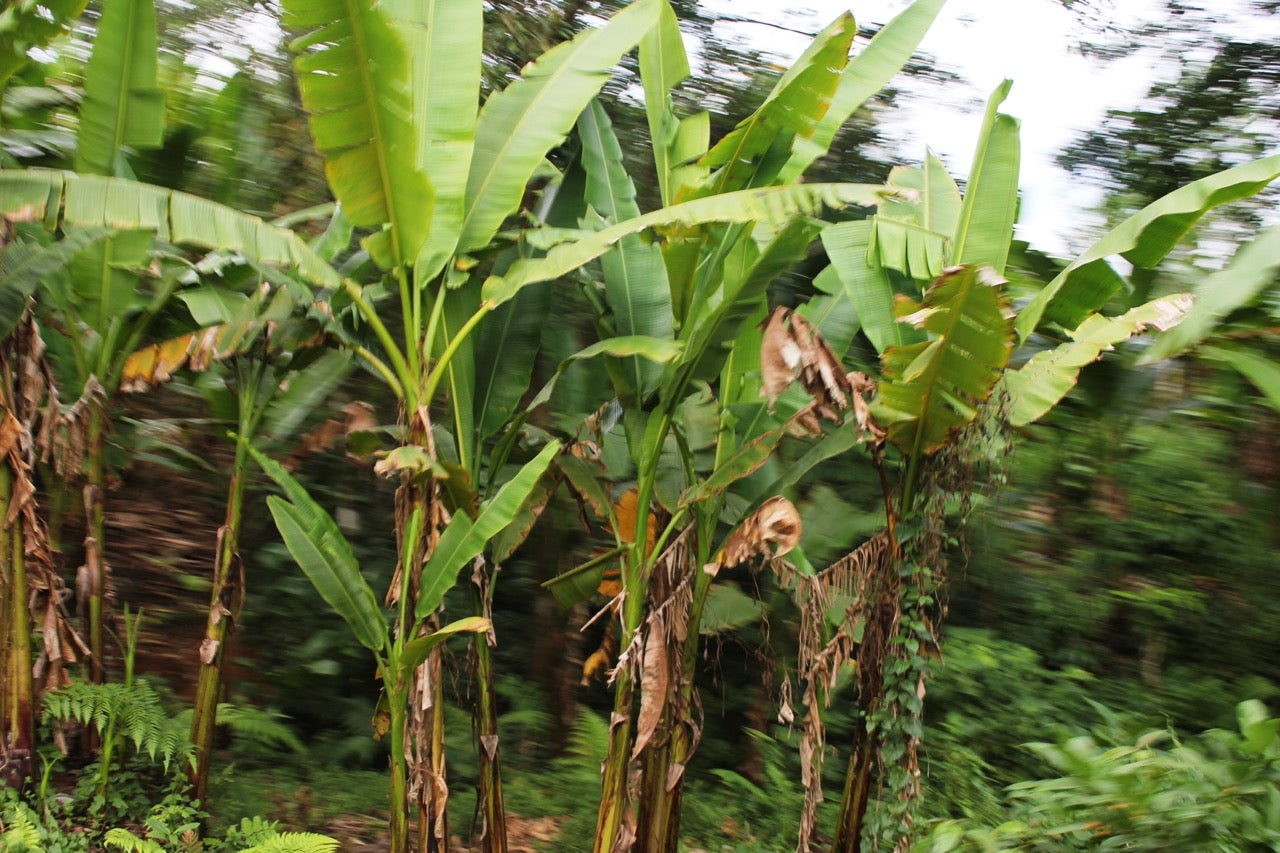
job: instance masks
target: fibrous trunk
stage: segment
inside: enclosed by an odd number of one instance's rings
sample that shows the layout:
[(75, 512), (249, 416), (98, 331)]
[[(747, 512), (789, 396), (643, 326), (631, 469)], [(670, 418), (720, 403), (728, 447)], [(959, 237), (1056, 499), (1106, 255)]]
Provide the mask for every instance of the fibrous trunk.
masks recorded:
[(199, 648), (199, 667), (191, 730), (191, 739), (195, 749), (195, 762), (189, 773), (192, 798), (205, 802), (216, 725), (217, 707), (221, 693), (223, 665), (229, 628), (238, 614), (243, 596), (243, 567), (237, 550), (242, 511), (246, 454), (243, 444), (238, 444), (233, 475), (229, 486), (224, 522), (218, 532), (211, 593), (204, 637)]

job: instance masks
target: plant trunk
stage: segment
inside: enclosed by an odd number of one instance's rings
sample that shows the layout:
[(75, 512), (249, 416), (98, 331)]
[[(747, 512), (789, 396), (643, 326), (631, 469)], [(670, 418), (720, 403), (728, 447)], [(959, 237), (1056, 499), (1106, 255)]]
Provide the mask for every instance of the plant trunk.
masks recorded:
[(402, 686), (386, 685), (386, 695), (388, 705), (390, 745), (389, 765), (390, 769), (389, 813), (389, 853), (408, 853), (408, 829), (406, 817), (407, 796), (407, 784), (405, 735), (407, 695)]
[[(28, 597), (22, 527), (23, 520), (20, 514), (13, 524), (0, 527), (0, 604), (3, 608), (6, 628), (0, 644), (4, 651), (2, 737), (0, 744), (0, 781), (19, 788), (34, 773), (34, 689), (32, 675), (31, 626), (27, 608)], [(5, 518), (13, 516), (13, 474), (6, 461), (0, 463), (0, 510)]]
[[(676, 853), (679, 843), (682, 793), (686, 766), (696, 745), (696, 727), (693, 719), (695, 675), (701, 619), (712, 578), (707, 572), (698, 571), (693, 575), (694, 589), (683, 642), (678, 649), (673, 649), (679, 660), (674, 688), (665, 706), (659, 732), (645, 753), (637, 822), (638, 840), (637, 849), (649, 853)], [(701, 565), (707, 561), (704, 553), (695, 564)]]
[[(492, 661), (489, 644), (490, 632), (484, 632), (476, 635), (473, 641), (476, 659), (477, 702), (475, 712), (479, 768), (478, 799), (483, 821), (481, 843), (482, 853), (507, 853), (507, 839), (505, 813), (501, 780), (500, 743), (494, 699)], [(487, 599), (487, 580), (483, 587), (475, 587), (476, 611), (487, 616), (490, 608)], [(477, 573), (488, 571), (484, 565), (477, 565)]]
[(86, 484), (83, 490), (86, 527), (84, 562), (77, 592), (83, 598), (90, 656), (90, 683), (103, 683), (105, 670), (104, 607), (108, 570), (103, 552), (105, 520), (104, 499), (105, 475), (104, 452), (104, 413), (96, 405), (90, 413), (86, 454)]
[(833, 853), (860, 853), (862, 828), (869, 799), (872, 767), (876, 751), (872, 736), (867, 730), (866, 719), (874, 708), (868, 708), (866, 714), (860, 715), (854, 728), (854, 742), (844, 786), (835, 840), (831, 849)]
[(241, 525), (247, 453), (243, 442), (237, 442), (232, 479), (229, 485), (223, 526), (218, 530), (212, 588), (204, 638), (199, 649), (199, 667), (190, 737), (195, 749), (195, 762), (188, 773), (192, 797), (205, 805), (217, 718), (217, 707), (221, 693), (223, 665), (230, 627), (238, 617), (243, 594), (242, 566), (238, 552), (238, 537)]
[(630, 807), (626, 786), (629, 760), (633, 685), (630, 673), (624, 669), (618, 669), (615, 681), (615, 701), (610, 720), (608, 751), (602, 774), (602, 784), (592, 853), (611, 853), (616, 850), (629, 850), (632, 838), (621, 835)]
[(448, 853), (447, 799), (448, 795), (444, 743), (443, 674), (441, 649), (436, 647), (414, 677), (419, 681), (411, 694), (414, 704), (412, 711), (413, 735), (417, 748), (410, 771), (414, 774), (418, 823), (418, 850), (422, 853)]

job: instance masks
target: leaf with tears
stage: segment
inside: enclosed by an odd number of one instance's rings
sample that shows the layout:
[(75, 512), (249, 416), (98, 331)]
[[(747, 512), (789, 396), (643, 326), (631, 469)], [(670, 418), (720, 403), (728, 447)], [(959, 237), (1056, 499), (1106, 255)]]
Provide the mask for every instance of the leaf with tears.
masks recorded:
[(794, 505), (784, 497), (775, 496), (764, 503), (729, 535), (712, 561), (704, 566), (704, 571), (714, 576), (720, 569), (736, 566), (757, 556), (781, 557), (794, 548), (799, 541), (802, 527), (800, 516)]

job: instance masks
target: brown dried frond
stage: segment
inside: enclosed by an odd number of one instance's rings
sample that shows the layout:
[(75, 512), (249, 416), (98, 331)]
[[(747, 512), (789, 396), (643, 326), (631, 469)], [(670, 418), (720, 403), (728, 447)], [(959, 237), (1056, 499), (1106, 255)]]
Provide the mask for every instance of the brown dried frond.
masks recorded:
[[(106, 403), (106, 393), (96, 377), (91, 375), (86, 382), (79, 399), (61, 416), (52, 451), (53, 468), (57, 474), (67, 480), (79, 477), (88, 446), (90, 424), (95, 412), (101, 413)], [(104, 428), (108, 420), (103, 418)]]
[(819, 413), (830, 413), (831, 419), (838, 420), (833, 411), (842, 411), (848, 407), (853, 387), (838, 358), (814, 328), (801, 316), (782, 306), (777, 306), (765, 323), (761, 352), (762, 391), (772, 407), (778, 396), (797, 378), (817, 404)]
[(777, 558), (784, 555), (794, 548), (799, 541), (802, 527), (800, 516), (794, 505), (784, 497), (776, 496), (766, 501), (753, 513), (741, 522), (737, 528), (727, 537), (723, 545), (712, 561), (704, 566), (704, 571), (714, 576), (721, 569), (740, 565), (757, 556)]
[(0, 376), (8, 382), (0, 391), (0, 463), (8, 468), (12, 488), (4, 523), (10, 531), (20, 531), (27, 587), (15, 593), (24, 596), (43, 643), (32, 673), (42, 690), (58, 689), (68, 682), (66, 668), (89, 650), (74, 631), (63, 604), (68, 594), (60, 578), (46, 528), (37, 511), (33, 468), (38, 455), (51, 449), (53, 431), (58, 425), (58, 400), (37, 325), (29, 310), (24, 313), (8, 337), (0, 346)]
[[(800, 821), (798, 850), (808, 851), (816, 828), (818, 806), (824, 799), (821, 782), (825, 750), (825, 731), (820, 711), (828, 706), (841, 669), (856, 661), (860, 700), (865, 709), (874, 698), (863, 690), (877, 690), (876, 683), (863, 684), (868, 667), (880, 671), (889, 635), (871, 626), (877, 617), (890, 619), (895, 626), (897, 577), (894, 565), (894, 549), (887, 531), (882, 531), (840, 560), (811, 577), (775, 565), (781, 584), (795, 588), (801, 604), (799, 639), (799, 673), (804, 686), (801, 699), (805, 709), (799, 750), (805, 794)], [(822, 641), (828, 613), (834, 596), (849, 598), (843, 617), (826, 644)], [(854, 632), (859, 622), (865, 622), (862, 643), (855, 643)], [(788, 692), (780, 713), (794, 718)], [(885, 613), (882, 605), (892, 596), (895, 602), (893, 614)]]

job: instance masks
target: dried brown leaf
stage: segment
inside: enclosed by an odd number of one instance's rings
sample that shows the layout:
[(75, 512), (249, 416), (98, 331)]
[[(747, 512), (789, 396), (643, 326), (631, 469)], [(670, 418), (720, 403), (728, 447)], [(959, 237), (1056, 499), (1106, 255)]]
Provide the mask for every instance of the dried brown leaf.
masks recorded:
[(641, 680), (641, 705), (637, 722), (637, 733), (631, 757), (636, 758), (655, 735), (668, 699), (669, 676), (665, 632), (661, 630), (663, 619), (651, 620), (645, 646)]
[(761, 370), (762, 392), (772, 406), (780, 394), (797, 378), (817, 404), (816, 411), (831, 420), (839, 421), (835, 413), (848, 407), (853, 388), (839, 359), (812, 325), (801, 316), (779, 305), (771, 314), (765, 326), (761, 350)]
[(741, 564), (757, 556), (778, 557), (785, 555), (798, 544), (802, 527), (800, 516), (792, 503), (784, 497), (776, 496), (766, 501), (750, 516), (743, 520), (729, 536), (712, 562), (704, 566), (704, 571), (714, 575), (721, 569)]

